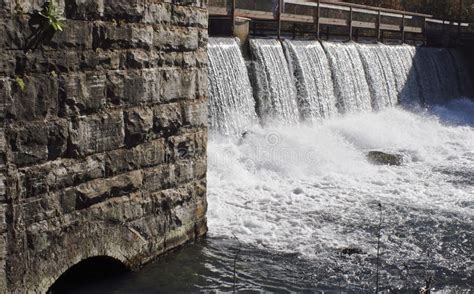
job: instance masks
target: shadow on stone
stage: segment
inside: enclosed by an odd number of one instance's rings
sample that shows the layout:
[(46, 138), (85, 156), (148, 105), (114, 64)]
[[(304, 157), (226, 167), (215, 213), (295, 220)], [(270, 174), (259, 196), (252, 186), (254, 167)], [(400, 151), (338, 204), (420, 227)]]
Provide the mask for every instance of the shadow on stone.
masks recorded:
[(121, 262), (113, 258), (105, 256), (99, 256), (84, 260), (73, 266), (63, 273), (49, 289), (46, 293), (69, 293), (74, 292), (74, 290), (86, 284), (92, 284), (121, 275), (129, 271), (129, 269)]

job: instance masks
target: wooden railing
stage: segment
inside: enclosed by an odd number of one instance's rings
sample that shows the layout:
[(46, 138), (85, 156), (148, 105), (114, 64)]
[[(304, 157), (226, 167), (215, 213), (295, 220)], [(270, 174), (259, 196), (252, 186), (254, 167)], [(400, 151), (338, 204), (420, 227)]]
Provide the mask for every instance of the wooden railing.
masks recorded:
[[(324, 0), (312, 0), (311, 2), (299, 0), (279, 0), (278, 10), (274, 8), (274, 0), (209, 0), (208, 5), (210, 17), (223, 16), (230, 17), (234, 24), (237, 17), (246, 18), (256, 21), (272, 21), (277, 22), (275, 34), (281, 38), (283, 23), (290, 23), (305, 24), (313, 31), (318, 40), (321, 35), (321, 26), (348, 27), (348, 39), (353, 39), (354, 29), (368, 29), (375, 30), (377, 40), (381, 39), (384, 31), (400, 33), (400, 38), (404, 42), (406, 33), (423, 35), (427, 29), (434, 30), (432, 23), (438, 21), (433, 19), (431, 15), (355, 4), (342, 2), (335, 2)], [(465, 27), (472, 28), (470, 24), (458, 24), (458, 34), (469, 33), (463, 31)]]

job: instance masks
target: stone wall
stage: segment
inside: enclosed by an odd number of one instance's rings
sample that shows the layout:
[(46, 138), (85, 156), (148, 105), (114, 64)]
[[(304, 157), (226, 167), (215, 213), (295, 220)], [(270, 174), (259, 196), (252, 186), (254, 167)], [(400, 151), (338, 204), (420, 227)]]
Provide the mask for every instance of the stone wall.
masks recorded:
[(0, 92), (1, 110), (0, 124), (0, 289), (4, 291), (46, 290), (68, 268), (86, 258), (97, 256), (111, 256), (134, 268), (170, 249), (206, 233), (206, 224), (207, 62), (207, 11), (203, 0), (54, 0), (58, 12), (64, 19), (64, 31), (53, 32), (37, 13), (46, 0), (0, 0)]

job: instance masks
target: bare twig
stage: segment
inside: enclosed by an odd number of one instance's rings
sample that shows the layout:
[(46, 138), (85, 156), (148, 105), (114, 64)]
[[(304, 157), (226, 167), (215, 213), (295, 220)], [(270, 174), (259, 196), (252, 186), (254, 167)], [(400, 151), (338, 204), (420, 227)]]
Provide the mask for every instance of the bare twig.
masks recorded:
[(425, 278), (425, 287), (419, 288), (418, 293), (421, 294), (430, 294), (434, 278), (432, 274), (431, 274)]
[(378, 231), (377, 251), (376, 266), (376, 288), (375, 293), (378, 293), (379, 291), (379, 272), (380, 252), (380, 244), (382, 225), (383, 219), (383, 215), (382, 206), (380, 202), (378, 205), (380, 209), (380, 219)]
[(236, 266), (237, 260), (241, 250), (241, 243), (239, 239), (238, 239), (234, 233), (232, 233), (233, 236), (237, 241), (239, 245), (239, 246), (234, 257), (233, 266), (233, 293), (236, 293), (236, 282), (237, 278), (236, 273)]

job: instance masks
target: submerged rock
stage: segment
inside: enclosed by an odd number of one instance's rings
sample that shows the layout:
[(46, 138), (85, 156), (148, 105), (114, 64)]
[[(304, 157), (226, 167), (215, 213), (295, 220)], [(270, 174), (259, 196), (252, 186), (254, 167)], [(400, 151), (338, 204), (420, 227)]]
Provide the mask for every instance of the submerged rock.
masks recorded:
[(293, 192), (294, 194), (298, 195), (303, 193), (304, 192), (302, 188), (298, 187), (294, 189)]
[(400, 166), (403, 162), (403, 156), (400, 154), (391, 154), (379, 151), (370, 151), (367, 156), (367, 158), (371, 163), (379, 165), (389, 165)]
[(341, 249), (341, 253), (345, 255), (362, 254), (364, 253), (362, 249), (353, 247), (349, 247), (347, 248), (343, 248)]

